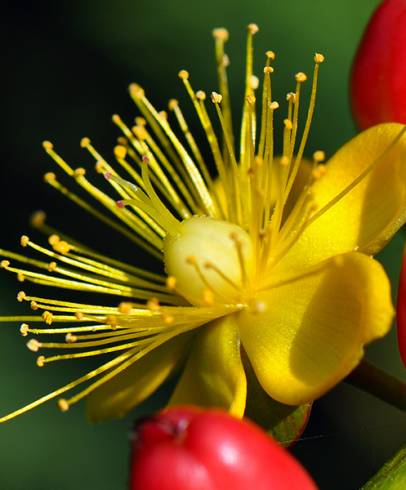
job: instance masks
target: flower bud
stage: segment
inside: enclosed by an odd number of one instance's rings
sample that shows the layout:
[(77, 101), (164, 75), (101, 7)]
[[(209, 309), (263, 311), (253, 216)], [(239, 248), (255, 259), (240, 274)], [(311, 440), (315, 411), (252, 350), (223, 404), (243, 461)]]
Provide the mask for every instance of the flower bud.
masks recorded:
[(245, 490), (249, 489), (262, 490), (276, 489), (281, 490), (315, 490), (316, 486), (306, 472), (289, 453), (251, 422), (240, 420), (218, 410), (203, 410), (193, 407), (181, 407), (166, 410), (138, 424), (134, 435), (131, 462), (130, 490)]
[(361, 130), (376, 124), (389, 121), (406, 123), (406, 0), (384, 0), (374, 13), (368, 25), (361, 42), (353, 64), (350, 85), (352, 110), (356, 122)]
[(397, 309), (397, 316), (398, 338), (398, 343), (401, 357), (406, 368), (406, 248), (405, 246), (403, 257), (403, 262), (401, 270), (399, 286), (398, 292)]

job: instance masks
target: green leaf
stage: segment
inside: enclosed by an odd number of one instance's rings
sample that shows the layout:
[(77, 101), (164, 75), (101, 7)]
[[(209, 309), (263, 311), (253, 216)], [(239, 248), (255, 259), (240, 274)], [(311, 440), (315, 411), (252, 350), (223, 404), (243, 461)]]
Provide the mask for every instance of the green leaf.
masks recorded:
[(404, 446), (395, 456), (384, 465), (376, 475), (363, 486), (361, 490), (402, 490), (406, 488), (406, 446)]
[(274, 400), (265, 392), (259, 383), (252, 368), (247, 359), (244, 359), (244, 365), (247, 377), (248, 386), (247, 401), (245, 416), (259, 425), (284, 446), (288, 447), (294, 443), (301, 435), (305, 428), (310, 415), (312, 403), (309, 403), (298, 406), (291, 406), (285, 405)]

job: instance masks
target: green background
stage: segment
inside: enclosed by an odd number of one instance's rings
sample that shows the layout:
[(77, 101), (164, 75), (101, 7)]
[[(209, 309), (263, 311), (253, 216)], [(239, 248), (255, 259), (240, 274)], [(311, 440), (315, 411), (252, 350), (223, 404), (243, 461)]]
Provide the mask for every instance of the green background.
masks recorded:
[[(136, 261), (134, 250), (119, 237), (110, 235), (96, 225), (89, 226), (87, 218), (44, 186), (40, 177), (53, 166), (42, 153), (40, 141), (50, 138), (73, 165), (81, 164), (84, 158), (78, 144), (82, 136), (88, 136), (108, 156), (118, 134), (110, 122), (110, 115), (117, 112), (125, 117), (134, 116), (134, 108), (126, 92), (129, 82), (141, 82), (157, 106), (165, 108), (168, 99), (174, 96), (187, 100), (176, 74), (182, 68), (189, 69), (195, 87), (209, 91), (216, 88), (211, 29), (220, 26), (228, 27), (231, 35), (229, 45), (231, 88), (237, 115), (242, 91), (245, 27), (248, 22), (256, 22), (261, 29), (255, 40), (257, 57), (256, 72), (260, 73), (264, 50), (271, 49), (277, 52), (275, 91), (280, 100), (293, 88), (293, 74), (300, 70), (310, 72), (314, 51), (325, 53), (327, 61), (322, 70), (317, 111), (308, 148), (308, 153), (321, 148), (330, 154), (355, 133), (348, 104), (348, 77), (352, 58), (366, 22), (378, 2), (374, 0), (341, 0), (207, 1), (203, 3), (180, 0), (130, 1), (84, 0), (72, 1), (10, 4), (4, 13), (6, 18), (4, 53), (5, 78), (9, 85), (3, 93), (4, 114), (1, 205), (2, 209), (1, 246), (17, 248), (19, 236), (27, 230), (27, 217), (32, 210), (42, 208), (49, 212), (51, 222), (77, 236), (87, 238), (92, 245)], [(59, 414), (53, 402), (0, 428), (0, 488), (6, 490), (126, 489), (129, 432), (133, 415), (121, 421), (92, 426), (85, 421), (83, 406), (77, 406), (66, 414)], [(311, 472), (322, 489), (355, 489), (365, 482), (404, 441), (406, 434), (405, 419), (398, 411), (348, 386), (339, 386), (316, 404), (310, 426), (293, 451)], [(86, 367), (83, 363), (61, 364), (39, 370), (16, 329), (11, 326), (0, 326), (0, 408), (4, 414), (81, 374)], [(390, 337), (368, 348), (368, 356), (389, 371), (404, 377), (393, 331)], [(15, 301), (15, 295), (21, 286), (4, 272), (0, 277), (0, 313), (25, 312)], [(397, 236), (381, 256), (395, 287), (400, 263), (403, 236)]]

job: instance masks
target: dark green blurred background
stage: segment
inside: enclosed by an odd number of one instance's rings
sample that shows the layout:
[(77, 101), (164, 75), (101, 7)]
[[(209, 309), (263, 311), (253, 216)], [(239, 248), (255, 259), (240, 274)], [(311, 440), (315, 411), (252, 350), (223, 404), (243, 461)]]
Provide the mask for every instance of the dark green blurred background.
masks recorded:
[[(366, 22), (378, 0), (295, 0), (207, 1), (203, 3), (183, 0), (164, 1), (128, 0), (71, 0), (67, 1), (10, 2), (3, 12), (2, 78), (8, 85), (2, 93), (3, 120), (1, 205), (2, 209), (1, 246), (18, 248), (19, 235), (28, 230), (27, 219), (31, 211), (39, 208), (49, 211), (50, 222), (88, 240), (93, 246), (136, 260), (132, 247), (122, 239), (95, 224), (90, 226), (87, 217), (42, 184), (42, 174), (52, 169), (52, 163), (44, 156), (40, 142), (49, 138), (74, 166), (92, 163), (79, 147), (80, 137), (89, 136), (108, 157), (118, 134), (109, 119), (116, 111), (125, 117), (134, 116), (134, 108), (126, 92), (129, 82), (136, 81), (146, 87), (154, 102), (163, 109), (171, 96), (186, 99), (176, 73), (181, 68), (190, 69), (195, 88), (216, 89), (215, 81), (211, 29), (223, 25), (230, 29), (231, 35), (228, 51), (231, 59), (230, 71), (234, 103), (242, 92), (244, 36), (247, 22), (257, 22), (262, 30), (256, 37), (258, 74), (267, 48), (277, 51), (275, 90), (281, 100), (285, 93), (293, 88), (292, 75), (299, 70), (310, 71), (315, 50), (326, 54), (327, 63), (323, 66), (317, 113), (308, 150), (325, 149), (329, 155), (355, 132), (347, 103), (347, 82), (352, 57)], [(122, 421), (93, 426), (86, 423), (82, 405), (63, 415), (51, 403), (0, 428), (0, 489), (5, 490), (109, 490), (126, 488), (128, 437), (132, 416)], [(405, 418), (394, 409), (348, 386), (340, 386), (316, 404), (310, 425), (294, 451), (312, 473), (322, 489), (356, 489), (375, 472), (406, 438)], [(3, 414), (81, 374), (86, 366), (79, 362), (38, 369), (22, 338), (12, 326), (2, 326), (0, 334), (0, 397)], [(393, 332), (391, 336), (369, 348), (368, 356), (394, 374), (404, 377)], [(3, 272), (0, 276), (0, 313), (25, 312), (14, 298), (21, 285)], [(398, 235), (381, 256), (395, 287), (399, 266), (403, 237)]]

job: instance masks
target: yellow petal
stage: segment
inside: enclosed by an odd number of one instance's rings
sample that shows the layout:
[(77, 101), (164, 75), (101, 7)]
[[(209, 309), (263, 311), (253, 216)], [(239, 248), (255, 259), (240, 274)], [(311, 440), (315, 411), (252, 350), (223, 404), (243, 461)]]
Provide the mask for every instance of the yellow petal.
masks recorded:
[(406, 135), (402, 136), (397, 144), (385, 154), (386, 150), (400, 133), (404, 125), (392, 123), (373, 127), (352, 139), (337, 152), (326, 165), (327, 173), (311, 187), (319, 211), (325, 206), (350, 184), (378, 158), (377, 163), (364, 179), (345, 196), (311, 224), (285, 257), (278, 267), (285, 271), (305, 267), (332, 256), (357, 250), (369, 254), (374, 254), (380, 250), (406, 220)]
[(223, 408), (238, 417), (242, 417), (245, 409), (247, 384), (245, 374), (240, 355), (240, 345), (238, 333), (233, 314), (213, 321), (201, 328), (196, 336), (183, 374), (170, 401), (170, 405), (188, 405), (192, 404), (207, 407)]
[(373, 259), (363, 254), (351, 253), (331, 259), (312, 273), (264, 292), (257, 297), (266, 309), (261, 313), (252, 313), (247, 310), (240, 313), (237, 318), (242, 344), (247, 353), (258, 379), (265, 391), (273, 398), (283, 403), (297, 405), (316, 399), (341, 380), (356, 366), (362, 357), (364, 344), (387, 333), (390, 327), (393, 316), (389, 281), (381, 265)]
[(150, 396), (168, 377), (183, 357), (190, 339), (190, 334), (184, 334), (170, 340), (135, 363), (130, 367), (96, 390), (87, 398), (87, 415), (92, 422), (98, 422), (106, 419), (119, 418), (123, 416), (130, 410)]

